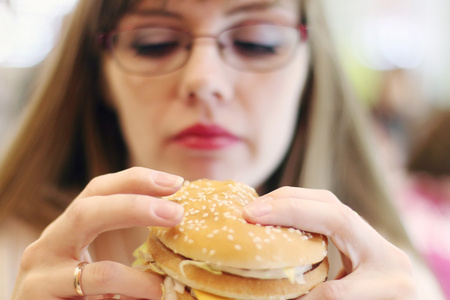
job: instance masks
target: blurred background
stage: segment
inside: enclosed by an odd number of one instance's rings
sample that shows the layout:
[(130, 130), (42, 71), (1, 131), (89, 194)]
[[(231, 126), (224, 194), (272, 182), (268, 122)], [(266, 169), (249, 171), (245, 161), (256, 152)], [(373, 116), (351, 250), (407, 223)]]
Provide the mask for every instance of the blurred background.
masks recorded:
[[(376, 150), (400, 211), (413, 240), (424, 254), (442, 282), (450, 282), (450, 153), (450, 45), (450, 0), (323, 0), (342, 64), (359, 98), (371, 113)], [(22, 109), (26, 102), (39, 67), (58, 39), (64, 16), (70, 12), (78, 0), (0, 0), (0, 143), (6, 142)], [(448, 285), (443, 284), (450, 300), (450, 293)]]

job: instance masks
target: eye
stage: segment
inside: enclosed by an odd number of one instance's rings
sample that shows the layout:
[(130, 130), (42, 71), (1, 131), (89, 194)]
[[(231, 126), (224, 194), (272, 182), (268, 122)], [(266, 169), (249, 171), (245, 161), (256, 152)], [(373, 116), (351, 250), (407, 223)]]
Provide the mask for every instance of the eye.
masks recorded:
[(146, 28), (140, 28), (133, 30), (121, 32), (117, 35), (114, 41), (115, 47), (117, 51), (121, 51), (126, 55), (148, 59), (155, 59), (164, 58), (169, 56), (184, 48), (189, 42), (189, 36), (181, 32), (167, 28), (161, 28), (150, 27)]
[(231, 47), (236, 54), (250, 58), (260, 58), (280, 55), (285, 47), (286, 39), (283, 33), (283, 27), (276, 26), (269, 24), (261, 24), (249, 26), (237, 27), (224, 32), (221, 37), (222, 45)]
[(133, 44), (132, 48), (133, 48), (138, 56), (145, 56), (151, 58), (160, 58), (171, 54), (179, 48), (180, 44), (178, 41), (166, 41), (168, 42), (154, 43), (143, 43), (145, 44), (137, 43)]
[(252, 57), (257, 56), (262, 56), (273, 55), (277, 54), (277, 47), (272, 45), (265, 44), (252, 42), (248, 41), (235, 41), (233, 45), (234, 48), (236, 52), (244, 56), (248, 56)]

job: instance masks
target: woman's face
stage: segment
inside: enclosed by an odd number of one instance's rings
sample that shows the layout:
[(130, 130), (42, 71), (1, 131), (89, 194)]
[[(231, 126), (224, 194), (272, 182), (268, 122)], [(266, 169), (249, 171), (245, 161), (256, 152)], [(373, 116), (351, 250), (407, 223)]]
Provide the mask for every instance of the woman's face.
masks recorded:
[[(144, 76), (126, 72), (110, 51), (103, 57), (103, 68), (108, 99), (119, 116), (124, 137), (129, 150), (129, 164), (147, 167), (180, 175), (189, 180), (204, 178), (221, 180), (228, 179), (240, 180), (256, 187), (262, 184), (280, 163), (288, 148), (294, 132), (300, 97), (308, 68), (308, 51), (304, 42), (300, 42), (287, 64), (269, 72), (249, 72), (244, 65), (253, 58), (246, 54), (230, 66), (224, 61), (220, 51), (226, 47), (212, 38), (229, 29), (245, 25), (266, 24), (278, 24), (293, 27), (299, 25), (298, 0), (278, 1), (270, 5), (265, 0), (244, 0), (240, 1), (218, 0), (200, 0), (167, 1), (143, 0), (132, 13), (126, 15), (119, 23), (117, 31), (151, 27), (187, 31), (196, 38), (182, 50), (190, 49), (190, 55), (185, 65), (175, 71), (160, 75)], [(163, 56), (153, 59), (176, 63), (176, 58)], [(165, 33), (155, 38), (166, 41), (167, 37)], [(263, 39), (273, 39), (269, 33), (261, 35)], [(134, 36), (130, 44), (135, 45), (138, 39)], [(145, 64), (138, 64), (135, 68), (141, 67), (145, 68)]]

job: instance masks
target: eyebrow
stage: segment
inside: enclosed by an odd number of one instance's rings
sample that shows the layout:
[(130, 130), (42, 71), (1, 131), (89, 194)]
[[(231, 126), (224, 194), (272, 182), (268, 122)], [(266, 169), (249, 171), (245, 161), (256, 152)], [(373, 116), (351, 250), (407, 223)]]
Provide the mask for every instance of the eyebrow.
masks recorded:
[(179, 14), (162, 9), (141, 9), (137, 10), (133, 10), (132, 9), (131, 14), (141, 16), (161, 16), (173, 18), (177, 19), (181, 19), (182, 18)]
[[(248, 3), (230, 9), (225, 12), (225, 15), (240, 14), (238, 13), (253, 11), (260, 11), (275, 6), (279, 0), (253, 0)], [(171, 12), (163, 8), (157, 8), (155, 9), (136, 9), (131, 11), (131, 14), (142, 16), (161, 16), (174, 18), (179, 19), (183, 17), (177, 13)]]
[(260, 11), (275, 6), (275, 4), (279, 1), (273, 0), (266, 0), (262, 1), (249, 1), (251, 2), (240, 6), (239, 6), (232, 8), (224, 13), (227, 15), (237, 14), (239, 13), (253, 11)]

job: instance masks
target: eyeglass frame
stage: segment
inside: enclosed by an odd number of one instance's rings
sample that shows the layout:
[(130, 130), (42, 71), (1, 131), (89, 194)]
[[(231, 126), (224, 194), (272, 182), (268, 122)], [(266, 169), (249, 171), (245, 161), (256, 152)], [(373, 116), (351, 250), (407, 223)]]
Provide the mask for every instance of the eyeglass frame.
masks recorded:
[[(143, 26), (141, 27), (135, 27), (127, 28), (119, 30), (112, 30), (105, 33), (100, 33), (97, 37), (97, 41), (100, 46), (103, 50), (114, 52), (113, 37), (117, 34), (128, 31), (153, 27), (154, 26)], [(194, 35), (188, 30), (173, 30), (188, 35), (193, 40), (200, 38), (209, 38), (213, 39), (217, 42), (220, 35), (228, 30), (230, 30), (242, 27), (253, 26), (258, 24), (254, 24), (252, 25), (246, 25), (233, 27), (222, 31), (215, 35)], [(308, 40), (309, 36), (308, 27), (304, 22), (296, 26), (288, 26), (275, 23), (269, 23), (267, 24), (278, 26), (290, 28), (294, 29), (298, 31), (300, 36), (300, 41), (304, 41)], [(116, 61), (121, 68), (128, 73), (132, 73), (139, 76), (148, 77), (153, 77), (159, 75), (147, 75), (141, 74), (127, 70), (121, 64), (116, 57)], [(158, 74), (160, 75), (164, 75), (172, 73), (184, 67), (185, 63), (178, 68), (166, 73)], [(260, 73), (264, 71), (255, 71), (254, 73)]]

